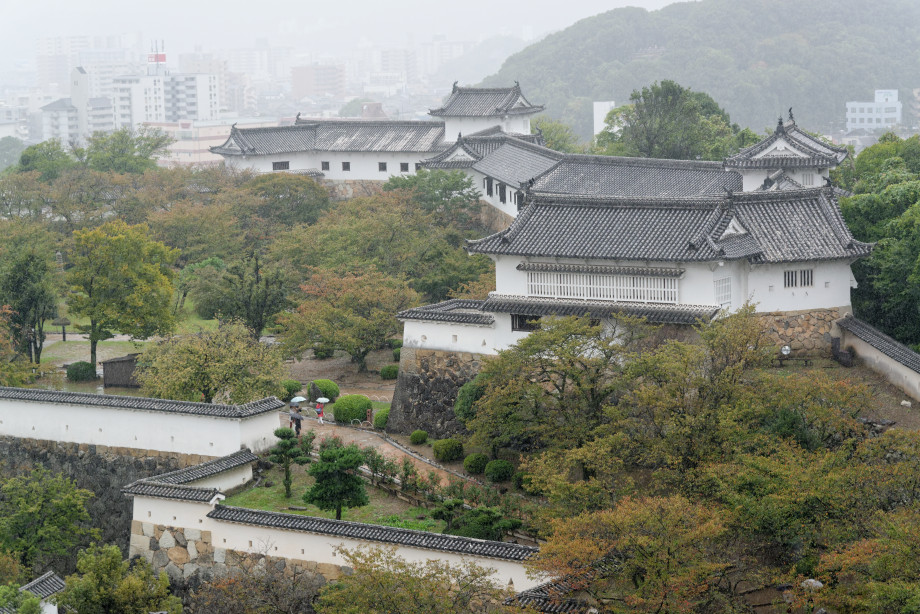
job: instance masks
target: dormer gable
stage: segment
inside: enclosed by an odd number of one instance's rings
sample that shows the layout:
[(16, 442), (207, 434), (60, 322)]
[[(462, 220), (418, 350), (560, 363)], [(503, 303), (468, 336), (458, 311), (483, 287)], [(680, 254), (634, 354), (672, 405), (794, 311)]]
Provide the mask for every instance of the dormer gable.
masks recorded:
[(725, 229), (721, 234), (718, 239), (720, 242), (732, 237), (743, 235), (749, 233), (738, 220), (737, 217), (733, 216)]

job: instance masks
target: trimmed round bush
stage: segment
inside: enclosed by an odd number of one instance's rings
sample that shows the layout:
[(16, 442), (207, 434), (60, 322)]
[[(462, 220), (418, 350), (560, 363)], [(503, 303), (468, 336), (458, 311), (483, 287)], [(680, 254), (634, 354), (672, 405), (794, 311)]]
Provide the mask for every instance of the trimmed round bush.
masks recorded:
[(389, 339), (387, 343), (389, 347), (395, 350), (401, 348), (403, 345), (403, 340), (401, 339)]
[(95, 380), (97, 376), (95, 369), (91, 363), (84, 361), (78, 361), (67, 366), (66, 371), (66, 376), (69, 381), (76, 382)]
[(499, 459), (488, 462), (488, 463), (485, 467), (484, 473), (488, 480), (493, 483), (504, 482), (510, 479), (515, 472), (514, 466), (508, 461)]
[(464, 460), (464, 470), (468, 473), (474, 475), (482, 474), (489, 461), (488, 455), (481, 453), (474, 453), (467, 456)]
[(332, 358), (335, 350), (332, 346), (318, 346), (313, 348), (313, 354), (316, 359), (320, 360), (324, 360)]
[[(336, 401), (340, 394), (340, 388), (332, 380), (326, 379), (317, 379), (312, 382), (321, 392), (323, 396), (330, 399), (330, 401)], [(315, 397), (310, 399), (315, 401)], [(309, 390), (310, 386), (307, 387)]]
[(438, 440), (433, 443), (433, 452), (436, 459), (441, 462), (451, 462), (459, 459), (463, 457), (463, 444), (460, 440), (453, 438)]
[(392, 352), (394, 361), (398, 362), (400, 361), (401, 353), (401, 348), (396, 348), (392, 350)]
[(385, 429), (387, 423), (390, 410), (389, 408), (385, 408), (378, 411), (374, 415), (373, 420), (373, 424), (374, 428), (382, 430)]
[(428, 435), (426, 431), (422, 430), (414, 430), (410, 435), (410, 442), (415, 445), (419, 445), (423, 444), (427, 441)]
[(398, 376), (399, 364), (392, 364), (384, 366), (380, 370), (380, 374), (381, 378), (385, 380), (389, 380), (396, 379)]
[(282, 380), (281, 384), (285, 391), (284, 395), (281, 400), (287, 402), (301, 391), (302, 385), (300, 381), (287, 379), (288, 380)]
[(367, 416), (367, 410), (371, 408), (372, 404), (369, 398), (363, 395), (351, 394), (353, 395), (344, 395), (338, 398), (332, 407), (331, 410), (335, 417), (336, 422), (349, 423), (353, 420), (365, 421)]

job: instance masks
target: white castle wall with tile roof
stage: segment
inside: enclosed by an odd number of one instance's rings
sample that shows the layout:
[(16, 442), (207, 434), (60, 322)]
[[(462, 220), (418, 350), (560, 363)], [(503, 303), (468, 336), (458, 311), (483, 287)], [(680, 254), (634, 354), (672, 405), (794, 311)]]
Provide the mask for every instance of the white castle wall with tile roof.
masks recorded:
[(503, 117), (444, 117), (445, 123), (445, 142), (450, 143), (456, 142), (458, 135), (470, 135), (499, 125), (505, 133), (530, 134), (530, 115), (510, 115)]
[[(825, 180), (829, 175), (829, 168), (788, 168), (784, 170), (786, 175), (804, 187), (819, 187), (825, 185)], [(748, 192), (756, 191), (762, 186), (765, 179), (782, 165), (778, 163), (777, 168), (762, 169), (758, 168), (741, 168), (733, 169), (742, 175), (743, 191)]]
[(265, 451), (274, 441), (273, 430), (278, 427), (278, 412), (272, 411), (241, 419), (122, 408), (8, 399), (0, 398), (0, 436), (130, 448), (174, 453), (225, 456), (246, 447), (256, 452)]
[[(307, 169), (322, 170), (321, 162), (329, 162), (329, 170), (321, 171), (326, 179), (335, 180), (369, 180), (386, 181), (390, 176), (415, 174), (416, 164), (431, 156), (433, 152), (309, 152), (292, 152), (267, 155), (229, 156), (225, 158), (227, 165), (240, 169), (251, 169), (259, 173), (282, 172), (273, 170), (273, 164), (287, 161), (290, 171), (309, 170)], [(408, 171), (400, 172), (400, 164), (408, 164)], [(378, 170), (381, 162), (387, 163), (386, 171)], [(349, 163), (350, 170), (344, 171), (342, 165), (343, 161)]]
[(496, 209), (511, 217), (516, 217), (518, 213), (518, 206), (515, 200), (515, 195), (516, 189), (506, 185), (506, 198), (504, 203), (501, 202), (499, 187), (502, 183), (496, 180), (492, 180), (492, 194), (488, 195), (487, 184), (487, 176), (472, 168), (466, 168), (461, 170), (471, 179), (474, 187), (481, 193), (481, 199)]
[[(213, 507), (208, 504), (134, 496), (134, 520), (143, 523), (211, 532), (211, 542), (215, 550), (230, 550), (338, 565), (342, 565), (346, 562), (334, 552), (336, 547), (354, 548), (370, 545), (387, 545), (376, 542), (305, 532), (227, 522), (206, 517)], [(392, 544), (398, 551), (398, 555), (410, 562), (424, 562), (428, 560), (440, 560), (456, 566), (468, 560), (494, 569), (493, 579), (503, 587), (512, 581), (517, 591), (536, 586), (546, 579), (530, 579), (523, 564), (519, 562), (445, 552)], [(143, 535), (132, 534), (129, 556), (137, 554), (152, 555), (145, 547), (151, 539)]]
[[(851, 302), (850, 291), (857, 286), (849, 262), (845, 260), (835, 261), (814, 261), (802, 263), (755, 265), (747, 275), (748, 285), (751, 301), (757, 304), (757, 311), (762, 312), (787, 311), (840, 308), (849, 313)], [(783, 274), (787, 271), (800, 271), (804, 269), (813, 271), (813, 285), (808, 287), (785, 287)]]
[(495, 320), (494, 325), (490, 326), (414, 320), (404, 321), (403, 346), (439, 350), (461, 353), (496, 354), (499, 349), (505, 349), (527, 336), (526, 332), (512, 331), (510, 314), (492, 314)]

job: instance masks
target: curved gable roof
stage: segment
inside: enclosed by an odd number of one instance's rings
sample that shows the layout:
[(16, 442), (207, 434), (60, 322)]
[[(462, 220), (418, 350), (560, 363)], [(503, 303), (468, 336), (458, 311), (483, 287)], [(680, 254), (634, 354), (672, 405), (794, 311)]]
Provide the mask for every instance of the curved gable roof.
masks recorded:
[(523, 95), (517, 82), (512, 88), (486, 88), (458, 87), (455, 82), (451, 94), (440, 108), (430, 110), (429, 115), (436, 117), (494, 117), (512, 114), (519, 115), (528, 115), (540, 112), (545, 108), (540, 105), (532, 105)]
[(832, 146), (800, 129), (793, 120), (785, 123), (780, 119), (773, 134), (758, 143), (743, 150), (725, 160), (725, 168), (768, 168), (814, 166), (826, 168), (835, 167), (848, 156), (847, 148)]

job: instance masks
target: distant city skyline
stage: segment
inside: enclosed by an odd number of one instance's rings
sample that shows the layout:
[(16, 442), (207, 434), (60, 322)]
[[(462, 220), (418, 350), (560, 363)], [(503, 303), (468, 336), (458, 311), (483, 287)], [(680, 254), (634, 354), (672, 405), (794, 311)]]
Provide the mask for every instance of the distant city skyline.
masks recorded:
[(5, 27), (0, 42), (0, 71), (20, 70), (33, 67), (39, 40), (46, 37), (71, 36), (124, 36), (126, 42), (148, 46), (155, 41), (165, 41), (166, 52), (172, 56), (199, 48), (204, 51), (255, 46), (258, 40), (271, 46), (284, 46), (315, 54), (325, 52), (338, 56), (362, 46), (410, 47), (440, 34), (452, 40), (476, 40), (502, 34), (520, 37), (528, 33), (535, 36), (562, 29), (581, 19), (624, 6), (638, 6), (652, 11), (671, 3), (675, 0), (576, 0), (565, 5), (564, 10), (545, 11), (530, 5), (469, 0), (462, 3), (436, 3), (420, 0), (399, 0), (387, 3), (370, 2), (310, 4), (281, 0), (266, 6), (232, 0), (219, 4), (170, 0), (128, 6), (114, 0), (90, 0), (82, 3), (9, 3), (2, 11)]

